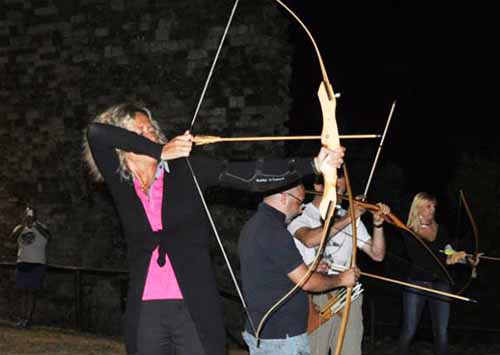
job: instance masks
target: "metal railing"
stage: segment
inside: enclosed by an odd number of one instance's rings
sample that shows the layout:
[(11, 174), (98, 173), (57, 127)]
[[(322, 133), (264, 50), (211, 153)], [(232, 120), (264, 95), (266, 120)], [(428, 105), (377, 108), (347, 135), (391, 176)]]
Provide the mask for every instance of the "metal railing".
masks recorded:
[[(103, 275), (107, 277), (119, 277), (121, 285), (120, 290), (121, 295), (120, 299), (122, 312), (125, 309), (126, 289), (125, 285), (128, 281), (128, 271), (117, 269), (100, 269), (72, 266), (68, 266), (52, 264), (47, 264), (47, 272), (69, 273), (73, 273), (74, 306), (75, 324), (75, 329), (82, 330), (82, 316), (81, 312), (82, 308), (82, 295), (81, 291), (82, 285), (82, 279), (84, 275)], [(16, 267), (16, 263), (10, 262), (0, 262), (0, 268), (15, 269)]]
[[(125, 309), (128, 279), (129, 272), (127, 270), (117, 269), (101, 269), (73, 266), (69, 266), (53, 264), (47, 264), (47, 272), (69, 273), (73, 273), (74, 310), (75, 322), (74, 327), (78, 330), (82, 330), (82, 295), (81, 291), (82, 287), (82, 281), (85, 275), (101, 275), (109, 278), (118, 277), (120, 280), (120, 302), (122, 313)], [(236, 303), (240, 303), (239, 297), (236, 295), (224, 290), (219, 289), (219, 293), (223, 298)], [(229, 338), (236, 344), (242, 348), (245, 346), (240, 338), (227, 329), (225, 330)], [(14, 270), (16, 267), (16, 262), (0, 262), (0, 269), (10, 269)]]

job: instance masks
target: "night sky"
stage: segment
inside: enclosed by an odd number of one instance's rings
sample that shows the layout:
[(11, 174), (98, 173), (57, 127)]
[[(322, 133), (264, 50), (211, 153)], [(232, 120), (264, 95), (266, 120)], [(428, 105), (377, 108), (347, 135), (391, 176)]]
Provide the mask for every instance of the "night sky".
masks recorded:
[[(327, 1), (332, 9), (326, 10), (326, 1), (291, 1), (286, 2), (301, 17), (316, 38), (334, 89), (343, 95), (337, 102), (337, 119), (342, 133), (382, 133), (392, 102), (397, 99), (396, 108), (380, 160), (392, 160), (404, 168), (413, 189), (442, 190), (453, 174), (457, 157), (462, 149), (481, 149), (487, 152), (496, 151), (493, 125), (495, 118), (487, 108), (491, 101), (488, 86), (496, 87), (493, 77), (493, 59), (489, 54), (495, 35), (488, 17), (488, 10), (454, 3), (452, 7), (445, 3), (384, 1), (370, 2), (353, 1), (339, 2)], [(292, 92), (295, 100), (291, 117), (290, 128), (293, 134), (318, 132), (321, 126), (319, 106), (315, 92), (321, 79), (316, 57), (304, 33), (298, 26), (291, 33), (296, 46)], [(377, 143), (357, 142), (372, 146), (374, 156)]]

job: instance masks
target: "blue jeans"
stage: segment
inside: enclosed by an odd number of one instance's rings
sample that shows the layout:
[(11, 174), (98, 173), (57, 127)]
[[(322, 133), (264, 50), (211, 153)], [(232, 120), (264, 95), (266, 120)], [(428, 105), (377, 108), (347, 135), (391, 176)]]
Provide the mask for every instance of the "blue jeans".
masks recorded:
[[(400, 355), (408, 355), (411, 343), (416, 331), (426, 302), (428, 303), (431, 316), (434, 341), (434, 353), (438, 355), (446, 355), (448, 352), (448, 323), (450, 311), (450, 306), (449, 299), (443, 296), (436, 295), (413, 289), (406, 289), (403, 293), (403, 322), (400, 335), (399, 343)], [(435, 281), (429, 282), (410, 280), (408, 282), (442, 291), (449, 291), (450, 288), (448, 283)]]
[(310, 355), (310, 350), (308, 337), (307, 333), (291, 337), (287, 337), (283, 339), (260, 339), (259, 346), (257, 349), (257, 339), (246, 331), (243, 332), (243, 337), (249, 348), (250, 355)]

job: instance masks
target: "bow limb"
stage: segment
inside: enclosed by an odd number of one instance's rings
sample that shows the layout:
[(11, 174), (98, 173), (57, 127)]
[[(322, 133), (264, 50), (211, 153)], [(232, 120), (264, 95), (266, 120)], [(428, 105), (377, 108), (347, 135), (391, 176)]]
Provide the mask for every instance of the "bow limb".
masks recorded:
[[(460, 190), (459, 194), (463, 205), (466, 212), (469, 220), (471, 224), (474, 236), (475, 245), (474, 248), (474, 258), (477, 258), (479, 254), (479, 231), (476, 223), (464, 194), (463, 190)], [(468, 280), (464, 286), (456, 294), (461, 294), (469, 287), (476, 272), (476, 266), (472, 266), (471, 272)]]
[(288, 7), (280, 0), (274, 0), (288, 12), (299, 24), (305, 32), (310, 40), (315, 50), (318, 61), (320, 66), (323, 82), (325, 82), (329, 97), (333, 97), (333, 91), (329, 82), (328, 76), (324, 64), (322, 57), (316, 42), (310, 31), (300, 18)]
[[(345, 333), (347, 326), (349, 315), (352, 297), (352, 287), (346, 287), (346, 294), (345, 305), (343, 311), (340, 329), (339, 330), (335, 352), (334, 355), (340, 355), (342, 351), (343, 343), (345, 337)], [(352, 228), (352, 251), (350, 263), (350, 267), (356, 267), (357, 249), (357, 228), (355, 212), (351, 207), (350, 212)], [(354, 202), (351, 186), (350, 184), (348, 171), (346, 166), (344, 163), (344, 175), (346, 182), (346, 186), (349, 198), (349, 202), (351, 206)]]

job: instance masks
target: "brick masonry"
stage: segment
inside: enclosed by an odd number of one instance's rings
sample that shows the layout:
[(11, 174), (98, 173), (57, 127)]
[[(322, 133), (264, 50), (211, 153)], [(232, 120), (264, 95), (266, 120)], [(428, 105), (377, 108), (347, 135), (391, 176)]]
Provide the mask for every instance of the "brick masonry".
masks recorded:
[[(232, 6), (232, 1), (133, 0), (5, 0), (0, 3), (0, 143), (0, 261), (15, 261), (15, 248), (7, 238), (20, 219), (26, 200), (35, 201), (39, 218), (49, 226), (54, 236), (48, 248), (49, 263), (97, 268), (125, 268), (125, 249), (116, 215), (105, 188), (90, 182), (80, 158), (83, 130), (91, 119), (109, 106), (127, 100), (140, 101), (150, 108), (168, 137), (179, 133), (188, 128), (206, 77)], [(286, 123), (290, 107), (289, 89), (292, 48), (289, 42), (289, 20), (271, 1), (258, 0), (240, 2), (193, 132), (226, 136), (287, 134)], [(120, 333), (118, 305), (98, 296), (119, 298), (119, 287), (114, 280), (108, 283), (88, 277), (83, 282), (83, 306), (88, 316), (83, 322), (87, 329), (108, 333)], [(72, 276), (50, 274), (48, 280), (50, 287), (44, 294), (35, 318), (40, 323), (73, 325), (72, 302)], [(255, 201), (249, 196), (235, 209), (225, 203), (231, 200), (230, 193), (216, 191), (209, 200), (223, 239), (229, 248), (233, 263), (237, 265), (236, 245), (239, 228), (250, 213)], [(226, 158), (243, 159), (282, 154), (283, 144), (221, 144), (203, 148), (204, 153)], [(15, 314), (12, 271), (0, 270), (0, 317), (7, 318)], [(233, 290), (219, 252), (213, 247), (221, 287)], [(237, 317), (228, 323), (240, 324)], [(110, 314), (102, 319), (95, 314)]]

